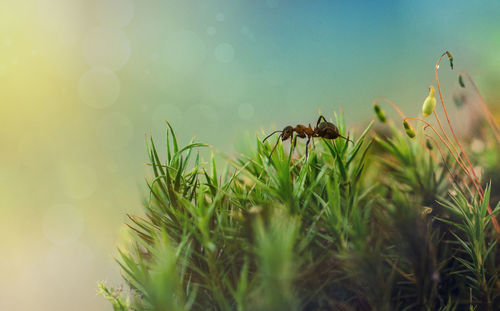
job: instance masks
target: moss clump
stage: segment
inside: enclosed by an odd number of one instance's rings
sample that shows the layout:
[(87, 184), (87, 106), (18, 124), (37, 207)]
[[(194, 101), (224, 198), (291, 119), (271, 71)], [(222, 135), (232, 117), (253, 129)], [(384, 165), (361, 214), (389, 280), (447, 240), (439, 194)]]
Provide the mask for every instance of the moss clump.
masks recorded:
[[(100, 292), (112, 303), (114, 310), (405, 310), (493, 310), (500, 301), (497, 235), (492, 224), (500, 204), (489, 200), (498, 196), (498, 189), (490, 185), (483, 190), (466, 168), (461, 154), (454, 154), (450, 139), (440, 145), (424, 131), (417, 134), (405, 120), (405, 131), (411, 130), (413, 139), (409, 139), (384, 115), (383, 120), (391, 130), (391, 138), (380, 137), (371, 132), (371, 123), (358, 135), (347, 135), (343, 116), (334, 118), (341, 135), (351, 137), (354, 141), (315, 139), (315, 145), (306, 158), (304, 145), (300, 143), (293, 152), (280, 142), (271, 157), (271, 145), (257, 140), (251, 151), (227, 160), (224, 170), (217, 169), (214, 157), (206, 164), (196, 150), (207, 145), (193, 142), (183, 147), (179, 146), (173, 129), (168, 124), (166, 145), (162, 154), (151, 138), (148, 147), (152, 175), (148, 182), (149, 196), (144, 203), (144, 215), (129, 217), (133, 242), (122, 247), (118, 261), (129, 289), (126, 293), (100, 285)], [(443, 145), (449, 148), (447, 154), (442, 151)], [(498, 155), (498, 149), (487, 149)], [(432, 139), (433, 145), (423, 135)]]

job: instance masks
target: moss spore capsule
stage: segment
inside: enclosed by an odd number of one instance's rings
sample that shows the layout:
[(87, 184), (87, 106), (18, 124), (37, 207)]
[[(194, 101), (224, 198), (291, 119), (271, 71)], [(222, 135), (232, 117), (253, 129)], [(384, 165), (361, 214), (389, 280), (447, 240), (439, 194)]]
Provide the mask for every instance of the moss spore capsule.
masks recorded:
[(422, 112), (424, 117), (426, 117), (430, 115), (434, 111), (436, 104), (435, 94), (435, 90), (433, 86), (431, 85), (429, 88), (429, 94), (425, 100), (422, 107)]
[(385, 113), (380, 107), (377, 103), (378, 102), (374, 101), (373, 107), (376, 115), (380, 122), (384, 123), (386, 122), (386, 118)]
[(459, 85), (463, 88), (465, 88), (464, 80), (463, 79), (463, 75), (461, 74), (459, 74), (458, 79)]
[(447, 51), (445, 53), (448, 57), (449, 63), (450, 61), (450, 66), (453, 71), (454, 68), (454, 62), (453, 64), (454, 58), (451, 52)]
[(428, 139), (426, 139), (426, 146), (429, 150), (433, 150), (433, 147), (431, 141)]
[(414, 131), (410, 124), (409, 124), (407, 120), (403, 121), (403, 125), (405, 129), (406, 134), (412, 139), (416, 136)]

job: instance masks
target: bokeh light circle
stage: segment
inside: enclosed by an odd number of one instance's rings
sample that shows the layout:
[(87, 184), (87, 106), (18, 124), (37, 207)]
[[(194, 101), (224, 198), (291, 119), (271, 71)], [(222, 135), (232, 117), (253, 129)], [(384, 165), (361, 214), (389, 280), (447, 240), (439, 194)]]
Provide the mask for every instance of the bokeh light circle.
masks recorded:
[(120, 90), (120, 83), (115, 73), (108, 69), (102, 68), (93, 68), (84, 73), (79, 80), (78, 91), (79, 97), (82, 102), (94, 108), (102, 109), (112, 105), (117, 100)]
[(248, 26), (242, 26), (240, 30), (241, 34), (248, 39), (252, 41), (256, 41), (255, 35), (253, 33)]
[(97, 134), (103, 146), (110, 149), (121, 149), (127, 147), (133, 137), (134, 133), (134, 129), (132, 123), (129, 118), (125, 115), (116, 111), (105, 116), (101, 119), (97, 125)]
[(222, 13), (217, 13), (216, 16), (216, 20), (220, 22), (223, 22), (225, 19), (225, 15)]
[(99, 0), (96, 4), (96, 14), (97, 18), (102, 25), (107, 25), (117, 27), (121, 27), (125, 26), (130, 23), (134, 15), (134, 5), (133, 0)]
[[(87, 29), (88, 25), (87, 15), (81, 12), (86, 12), (87, 6), (86, 1), (51, 0), (39, 0), (35, 1), (29, 2), (30, 9), (32, 9), (33, 2), (37, 2), (37, 25), (44, 27), (55, 33), (55, 37), (59, 43), (71, 44), (77, 44)], [(15, 1), (11, 3), (26, 3), (22, 1)], [(5, 7), (1, 7), (6, 11), (8, 11)], [(2, 1), (3, 3), (7, 1)]]
[(234, 47), (230, 44), (226, 43), (222, 43), (218, 45), (217, 45), (214, 51), (215, 56), (217, 60), (223, 63), (227, 63), (232, 61), (234, 58)]
[(248, 120), (252, 118), (254, 115), (254, 108), (252, 104), (247, 103), (243, 103), (239, 105), (238, 110), (238, 114), (240, 118), (244, 120)]
[(164, 60), (167, 65), (176, 72), (187, 74), (196, 71), (204, 61), (206, 56), (206, 47), (204, 41), (195, 33), (191, 31), (186, 31), (184, 30), (170, 35), (165, 42), (164, 51)]
[(120, 69), (122, 67), (128, 62), (131, 52), (130, 47), (130, 43), (127, 37), (123, 32), (116, 28), (98, 27), (89, 32), (83, 41), (83, 55), (87, 63), (92, 67), (102, 67), (114, 70)]
[(216, 33), (217, 32), (215, 27), (211, 26), (207, 28), (207, 34), (211, 36), (214, 36)]
[(79, 209), (72, 205), (66, 204), (58, 204), (51, 207), (46, 210), (42, 220), (42, 228), (44, 235), (48, 240), (57, 245), (66, 245), (75, 242), (81, 235), (83, 231), (84, 223), (83, 215)]

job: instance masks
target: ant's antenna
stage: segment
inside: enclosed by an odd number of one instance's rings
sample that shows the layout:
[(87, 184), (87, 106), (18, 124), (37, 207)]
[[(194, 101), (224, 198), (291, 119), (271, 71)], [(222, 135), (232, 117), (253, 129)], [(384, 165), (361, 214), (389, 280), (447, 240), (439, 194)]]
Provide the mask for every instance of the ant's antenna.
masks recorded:
[(284, 132), (283, 131), (277, 130), (273, 132), (266, 137), (264, 138), (262, 142), (264, 143), (268, 138), (276, 133), (280, 132)]

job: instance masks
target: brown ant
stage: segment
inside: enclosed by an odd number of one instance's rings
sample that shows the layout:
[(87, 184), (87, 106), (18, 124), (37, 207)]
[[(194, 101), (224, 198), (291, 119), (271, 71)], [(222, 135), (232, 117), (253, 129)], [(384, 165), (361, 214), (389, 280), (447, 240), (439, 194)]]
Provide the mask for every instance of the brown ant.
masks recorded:
[(290, 126), (286, 126), (282, 131), (275, 131), (273, 132), (263, 139), (263, 143), (271, 136), (276, 133), (281, 132), (278, 139), (269, 156), (269, 160), (270, 159), (281, 138), (282, 142), (292, 137), (294, 132), (297, 134), (294, 138), (292, 146), (292, 152), (296, 145), (297, 137), (303, 138), (307, 137), (306, 148), (306, 160), (308, 156), (308, 146), (311, 138), (318, 137), (329, 139), (333, 140), (339, 137), (344, 139), (353, 143), (352, 140), (341, 135), (340, 134), (337, 126), (332, 123), (327, 121), (324, 116), (320, 115), (317, 121), (315, 128), (312, 128), (310, 124), (307, 126), (300, 124), (294, 127)]

